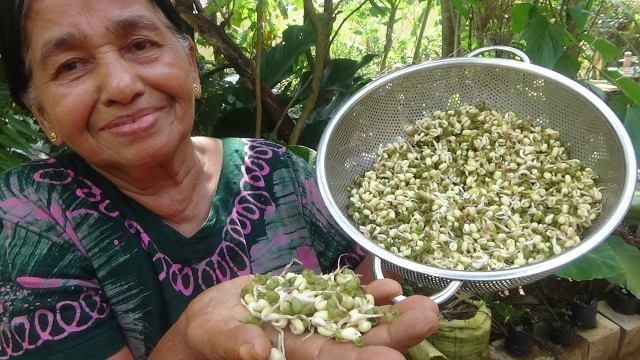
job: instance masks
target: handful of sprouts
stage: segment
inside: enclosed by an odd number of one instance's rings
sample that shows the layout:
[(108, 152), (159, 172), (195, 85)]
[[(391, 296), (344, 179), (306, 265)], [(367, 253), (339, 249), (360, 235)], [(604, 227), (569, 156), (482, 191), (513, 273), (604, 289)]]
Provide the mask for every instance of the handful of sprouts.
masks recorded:
[(398, 315), (394, 312), (383, 312), (376, 306), (372, 295), (366, 293), (360, 284), (359, 275), (345, 267), (328, 274), (319, 275), (310, 270), (303, 270), (300, 274), (284, 271), (279, 277), (268, 274), (254, 275), (251, 281), (241, 290), (241, 302), (246, 306), (250, 313), (244, 321), (248, 323), (271, 324), (279, 333), (278, 348), (272, 348), (270, 360), (284, 359), (284, 330), (288, 327), (293, 334), (316, 333), (341, 341), (354, 343), (359, 346), (363, 346), (363, 335), (376, 325), (378, 318), (383, 317), (389, 322)]
[(372, 168), (351, 185), (348, 212), (364, 235), (386, 249), (417, 262), (456, 270), (491, 270), (522, 266), (556, 255), (578, 244), (582, 233), (600, 213), (602, 194), (596, 183), (597, 178), (592, 169), (584, 166), (580, 160), (569, 157), (557, 131), (536, 125), (511, 113), (502, 114), (494, 110), (466, 105), (454, 110), (434, 112), (432, 117), (423, 119), (405, 127), (407, 139), (400, 139), (379, 150)]

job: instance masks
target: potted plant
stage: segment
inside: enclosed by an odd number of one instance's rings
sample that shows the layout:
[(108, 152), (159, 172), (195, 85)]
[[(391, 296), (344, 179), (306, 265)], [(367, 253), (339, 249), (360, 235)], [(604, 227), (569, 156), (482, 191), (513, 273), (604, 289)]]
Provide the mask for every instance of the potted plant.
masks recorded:
[(608, 305), (615, 311), (621, 314), (628, 315), (634, 314), (640, 310), (640, 300), (633, 295), (629, 290), (623, 287), (614, 284), (611, 288), (606, 291), (605, 296), (605, 300)]
[(491, 312), (484, 301), (461, 298), (457, 298), (440, 305), (441, 315), (439, 330), (428, 338), (427, 340), (449, 360), (464, 359), (488, 359), (489, 353), (489, 342), (491, 330)]
[(504, 344), (505, 348), (510, 354), (518, 356), (526, 356), (530, 354), (534, 344), (534, 323), (532, 314), (526, 308), (517, 308), (511, 304), (503, 302), (494, 302), (491, 307), (496, 314), (496, 318), (502, 319), (503, 327), (505, 334)]
[(577, 328), (576, 324), (572, 321), (572, 315), (571, 311), (564, 307), (561, 307), (555, 310), (550, 309), (553, 316), (553, 318), (550, 324), (548, 336), (550, 341), (556, 345), (567, 346), (574, 344), (576, 342)]
[(578, 328), (587, 329), (595, 328), (597, 325), (597, 298), (591, 294), (578, 294), (573, 299), (571, 303), (571, 311), (572, 321), (576, 324)]

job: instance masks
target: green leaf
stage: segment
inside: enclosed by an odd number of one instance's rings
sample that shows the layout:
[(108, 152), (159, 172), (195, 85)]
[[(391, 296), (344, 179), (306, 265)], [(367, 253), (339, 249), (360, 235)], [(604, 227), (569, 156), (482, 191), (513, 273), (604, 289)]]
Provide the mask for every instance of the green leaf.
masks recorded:
[(300, 157), (308, 163), (313, 167), (315, 167), (316, 161), (316, 155), (317, 155), (316, 151), (312, 149), (305, 146), (297, 145), (288, 145), (287, 148), (292, 152)]
[(579, 281), (583, 281), (610, 277), (618, 275), (624, 271), (623, 267), (619, 262), (617, 254), (612, 247), (609, 240), (606, 240), (584, 255), (556, 271), (555, 274), (561, 277), (568, 278)]
[(636, 157), (636, 161), (639, 167), (640, 165), (640, 107), (631, 107), (626, 110), (626, 115), (623, 122), (634, 148)]
[(7, 135), (0, 132), (0, 143), (2, 143), (3, 147), (10, 149), (24, 149), (24, 147), (22, 143), (18, 141)]
[(364, 56), (362, 60), (358, 61), (343, 58), (333, 59), (328, 63), (324, 71), (321, 83), (321, 89), (325, 90), (346, 91), (352, 88), (354, 77), (358, 71), (372, 61), (377, 55), (369, 54)]
[(579, 3), (569, 7), (569, 13), (573, 21), (576, 26), (577, 30), (581, 31), (584, 30), (586, 24), (589, 17), (590, 13), (589, 11), (585, 9), (585, 3)]
[(604, 39), (598, 38), (590, 34), (584, 33), (579, 36), (581, 40), (592, 46), (596, 51), (598, 51), (603, 58), (607, 62), (617, 61), (620, 57), (620, 51), (617, 46), (610, 42)]
[(534, 5), (530, 3), (522, 3), (513, 5), (511, 13), (511, 29), (514, 34), (518, 34), (522, 32), (527, 26), (529, 22), (529, 15), (530, 11)]
[(388, 9), (383, 5), (384, 6), (379, 5), (375, 0), (369, 0), (370, 5), (371, 3), (370, 14), (375, 17), (380, 17), (384, 16), (388, 13)]
[(294, 25), (289, 27), (283, 31), (281, 42), (262, 54), (261, 67), (261, 76), (264, 81), (272, 87), (284, 79), (288, 78), (293, 72), (293, 65), (298, 57), (315, 44), (315, 33), (311, 22), (305, 22), (303, 26)]
[(637, 105), (640, 106), (640, 83), (638, 83), (631, 78), (623, 76), (623, 75), (616, 71), (617, 72), (605, 72), (605, 78), (610, 82), (615, 85), (627, 96)]
[(632, 292), (636, 297), (640, 297), (640, 250), (634, 246), (628, 245), (621, 237), (611, 236), (606, 241), (618, 257), (619, 264), (623, 267), (624, 271), (622, 273), (609, 277), (608, 280), (625, 288)]
[(27, 141), (26, 141), (24, 137), (20, 136), (16, 130), (11, 126), (4, 126), (2, 129), (3, 132), (8, 135), (14, 140), (21, 145), (18, 149), (27, 150), (31, 148), (31, 144)]
[(450, 0), (452, 5), (465, 19), (469, 19), (469, 12), (465, 5), (465, 1), (463, 0)]
[(632, 225), (640, 225), (640, 191), (636, 191), (634, 195), (630, 208), (623, 220), (624, 223)]
[(565, 51), (560, 58), (555, 64), (553, 68), (556, 71), (570, 78), (575, 78), (579, 71), (581, 66), (580, 61), (579, 61), (570, 55)]
[(533, 17), (523, 32), (522, 37), (526, 43), (526, 51), (533, 63), (537, 64), (544, 67), (551, 68), (563, 54), (565, 45), (565, 35), (563, 27), (558, 24), (550, 23), (544, 15), (540, 14)]
[(299, 139), (298, 144), (314, 149), (317, 149), (318, 144), (321, 137), (329, 121), (323, 120), (317, 120), (312, 123), (308, 123), (303, 129)]

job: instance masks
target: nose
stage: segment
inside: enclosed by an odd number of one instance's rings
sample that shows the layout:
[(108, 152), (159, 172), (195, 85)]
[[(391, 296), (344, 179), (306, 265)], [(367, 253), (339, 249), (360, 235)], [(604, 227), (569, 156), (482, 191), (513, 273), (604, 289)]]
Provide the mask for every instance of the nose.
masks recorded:
[(133, 64), (116, 52), (106, 55), (99, 64), (100, 69), (98, 73), (100, 77), (100, 95), (102, 104), (108, 106), (119, 104), (129, 104), (142, 95), (144, 91), (144, 86), (141, 80), (140, 75), (135, 64)]

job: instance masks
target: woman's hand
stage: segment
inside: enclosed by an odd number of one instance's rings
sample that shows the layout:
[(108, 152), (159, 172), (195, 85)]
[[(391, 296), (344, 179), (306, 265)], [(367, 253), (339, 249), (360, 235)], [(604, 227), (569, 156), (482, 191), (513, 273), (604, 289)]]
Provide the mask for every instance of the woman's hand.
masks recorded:
[[(344, 343), (319, 335), (313, 335), (304, 340), (301, 340), (309, 334), (295, 335), (285, 332), (286, 359), (295, 359), (332, 360), (336, 359), (347, 360), (404, 360), (402, 353), (411, 347), (416, 345), (437, 330), (439, 322), (437, 305), (426, 296), (411, 296), (393, 305), (380, 306), (382, 311), (398, 310), (401, 314), (390, 323), (385, 323), (383, 317), (379, 319), (380, 323), (364, 335), (364, 347), (358, 347), (350, 343)], [(396, 281), (389, 279), (374, 281), (365, 287), (367, 292), (373, 295), (378, 306), (391, 303), (391, 299), (402, 293), (400, 285)]]
[[(207, 290), (193, 300), (180, 318), (162, 339), (149, 359), (217, 359), (268, 360), (271, 347), (271, 340), (276, 344), (278, 333), (269, 325), (263, 329), (256, 325), (241, 323), (248, 312), (240, 300), (240, 291), (250, 278), (240, 277), (223, 283)], [(308, 332), (297, 336), (287, 331), (284, 336), (286, 357), (290, 360), (326, 360), (342, 359), (383, 360), (404, 359), (402, 352), (420, 342), (427, 336), (436, 330), (438, 325), (437, 306), (428, 298), (421, 296), (412, 296), (396, 304), (382, 307), (383, 310), (398, 309), (401, 314), (390, 323), (381, 323), (364, 335), (365, 346), (359, 347), (351, 343), (342, 343), (318, 334), (308, 336)], [(400, 285), (392, 280), (386, 279), (372, 282), (365, 289), (376, 298), (376, 304), (389, 304), (392, 298), (401, 293)]]

